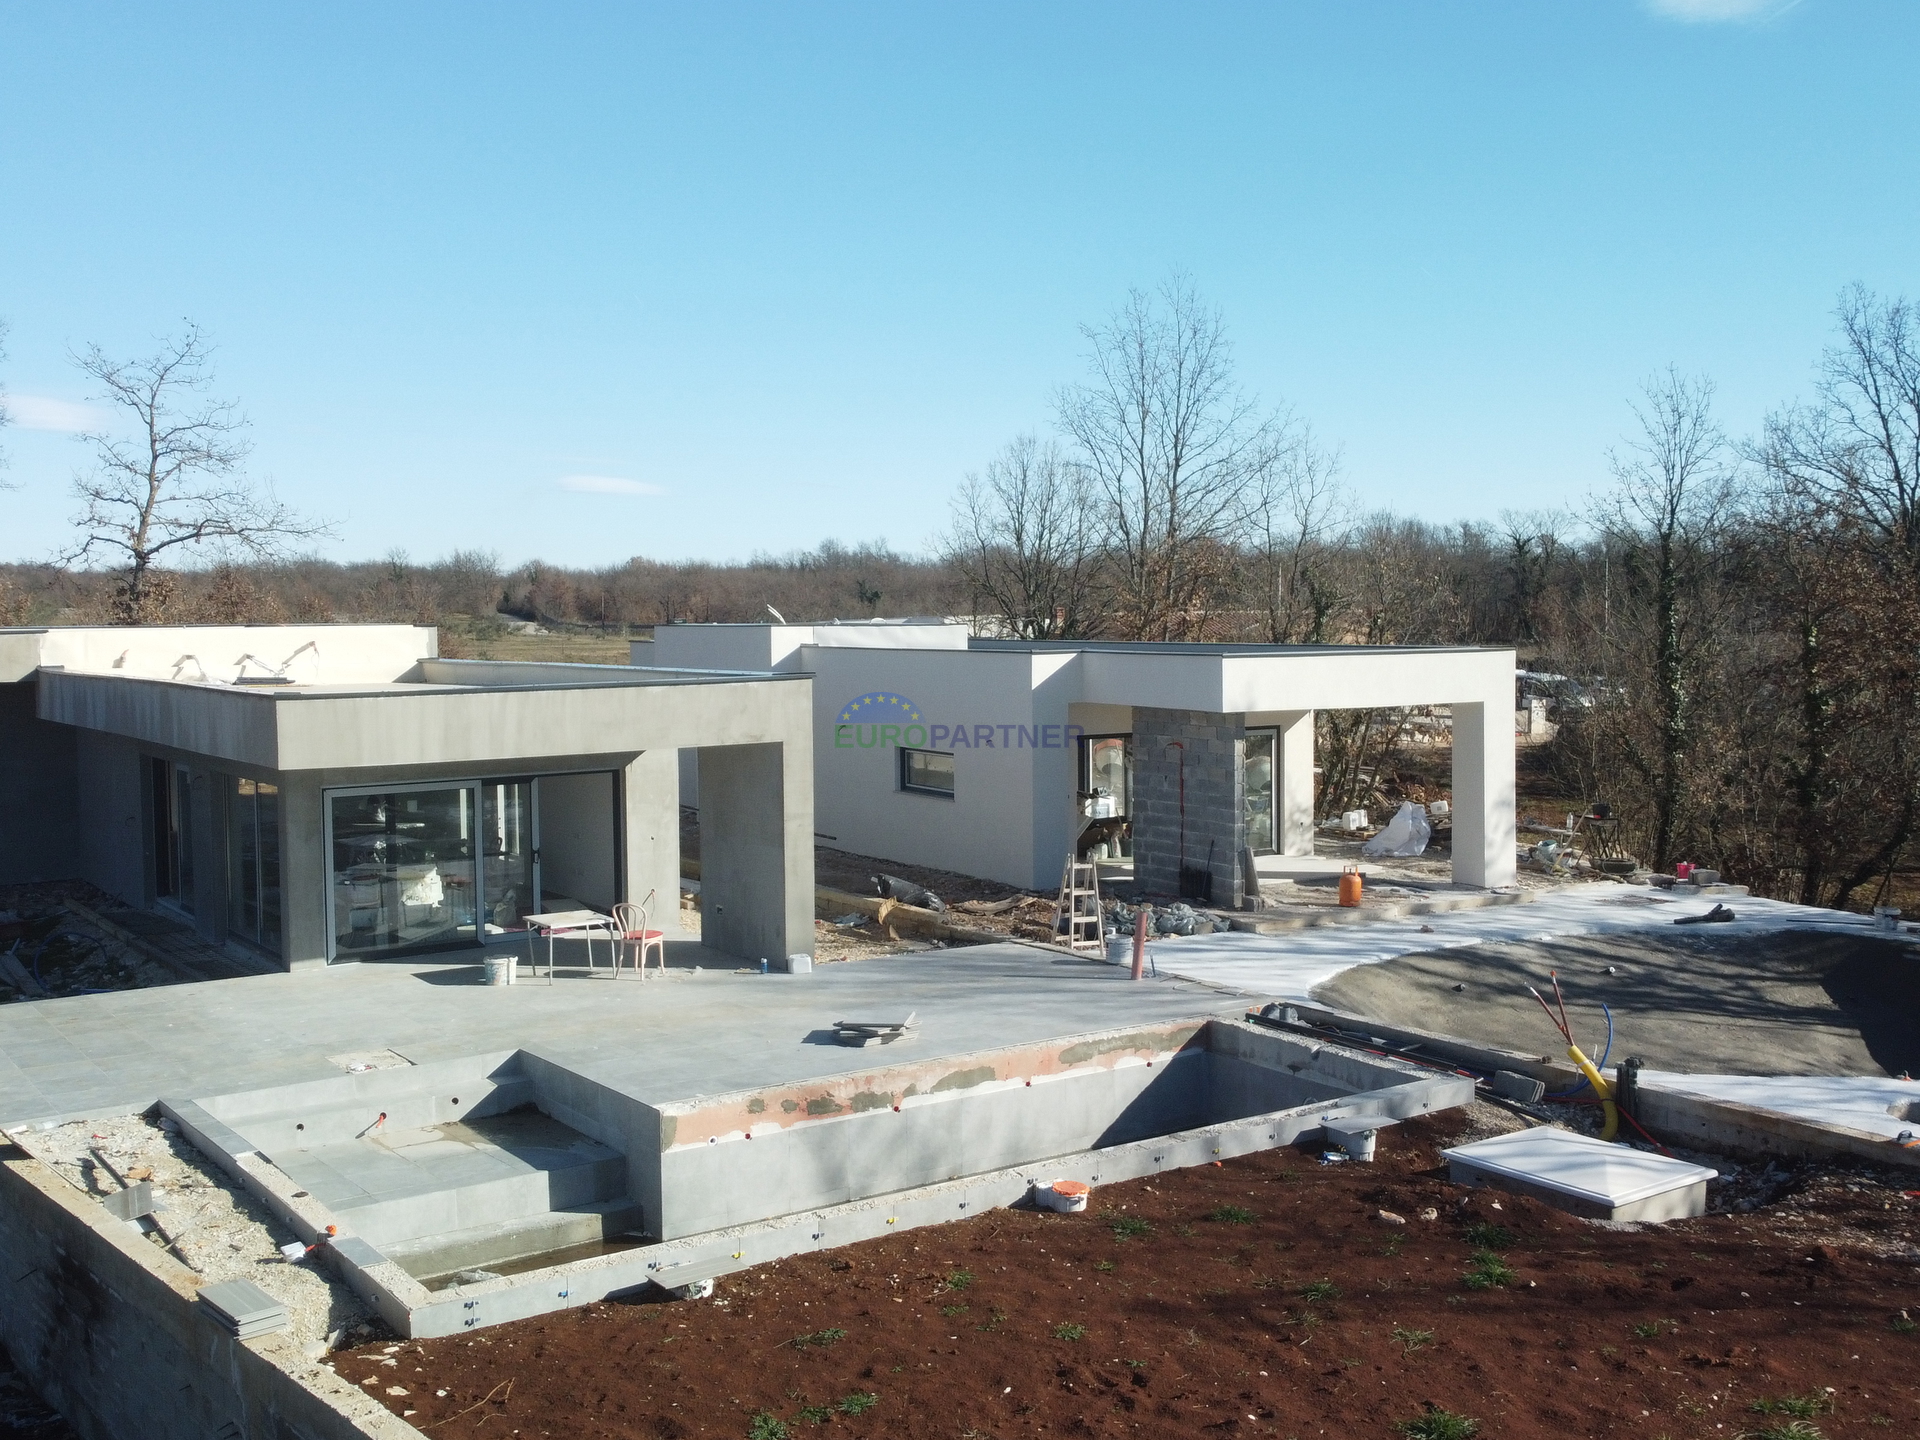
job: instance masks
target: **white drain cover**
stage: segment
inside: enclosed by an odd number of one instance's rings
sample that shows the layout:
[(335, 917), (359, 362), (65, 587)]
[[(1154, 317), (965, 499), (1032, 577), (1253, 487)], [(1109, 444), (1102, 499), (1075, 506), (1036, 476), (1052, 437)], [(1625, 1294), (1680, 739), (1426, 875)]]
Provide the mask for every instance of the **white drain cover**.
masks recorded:
[(1557, 1128), (1543, 1127), (1514, 1132), (1443, 1151), (1443, 1158), (1490, 1174), (1538, 1185), (1608, 1208), (1617, 1208), (1717, 1177), (1717, 1171)]

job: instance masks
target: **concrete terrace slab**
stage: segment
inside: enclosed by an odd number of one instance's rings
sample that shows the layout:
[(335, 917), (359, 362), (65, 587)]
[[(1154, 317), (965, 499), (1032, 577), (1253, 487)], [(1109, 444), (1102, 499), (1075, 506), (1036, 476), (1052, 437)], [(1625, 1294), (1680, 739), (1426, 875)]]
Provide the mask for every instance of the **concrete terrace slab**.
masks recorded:
[[(1527, 903), (1374, 923), (1309, 929), (1271, 936), (1236, 933), (1154, 939), (1148, 947), (1160, 972), (1257, 997), (1304, 1000), (1315, 987), (1356, 966), (1390, 961), (1403, 955), (1485, 943), (1539, 941), (1579, 936), (1654, 931), (1672, 932), (1678, 916), (1707, 912), (1717, 901), (1711, 898), (1673, 898), (1666, 892), (1635, 886), (1594, 884), (1542, 892)], [(1733, 897), (1725, 901), (1739, 919), (1707, 928), (1718, 937), (1784, 930), (1823, 930), (1865, 935), (1877, 933), (1870, 917), (1750, 897)]]
[[(308, 970), (146, 990), (28, 1002), (0, 1008), (0, 1071), (18, 1082), (0, 1087), (0, 1127), (137, 1112), (164, 1096), (210, 1095), (342, 1076), (329, 1055), (389, 1048), (417, 1063), (525, 1048), (642, 1101), (669, 1100), (869, 1068), (876, 1058), (928, 1059), (1136, 1023), (1241, 1013), (1243, 998), (1171, 976), (1135, 985), (1122, 969), (1006, 944), (825, 966), (810, 976), (735, 974), (735, 963), (707, 952), (700, 972), (681, 966), (700, 952), (676, 948), (676, 967), (665, 980), (617, 981), (562, 969), (556, 982), (493, 988), (478, 983), (479, 967), (464, 957)], [(830, 1043), (832, 1022), (847, 1016), (903, 1016), (912, 1010), (920, 1017), (916, 1036), (875, 1052)]]

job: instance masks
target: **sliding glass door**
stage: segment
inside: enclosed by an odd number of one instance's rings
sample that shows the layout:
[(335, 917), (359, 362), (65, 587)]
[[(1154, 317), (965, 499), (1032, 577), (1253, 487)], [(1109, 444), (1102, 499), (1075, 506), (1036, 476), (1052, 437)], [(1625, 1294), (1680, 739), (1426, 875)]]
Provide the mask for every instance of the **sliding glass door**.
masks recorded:
[(537, 780), (488, 781), (480, 786), (482, 801), (482, 901), (485, 911), (482, 929), (485, 938), (496, 938), (523, 928), (522, 916), (539, 910), (538, 838), (535, 825)]
[(367, 958), (473, 943), (477, 937), (476, 843), (478, 839), (477, 786), (470, 784), (394, 788), (373, 792), (332, 792), (328, 798), (334, 957)]
[(230, 934), (276, 956), (281, 950), (281, 894), (278, 787), (274, 784), (238, 776), (232, 780), (228, 830), (228, 917)]

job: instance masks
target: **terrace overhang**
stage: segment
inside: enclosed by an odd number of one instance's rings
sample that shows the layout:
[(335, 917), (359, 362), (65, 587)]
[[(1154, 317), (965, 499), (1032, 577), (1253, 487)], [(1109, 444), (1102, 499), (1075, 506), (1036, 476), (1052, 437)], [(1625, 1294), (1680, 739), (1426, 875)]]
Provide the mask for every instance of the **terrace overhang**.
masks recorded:
[(547, 757), (632, 753), (653, 748), (693, 748), (757, 743), (766, 737), (769, 695), (804, 728), (810, 721), (809, 675), (793, 672), (773, 675), (428, 659), (403, 680), (370, 684), (288, 685), (208, 683), (43, 667), (38, 673), (38, 718), (242, 767), (278, 772), (412, 766), (517, 767)]

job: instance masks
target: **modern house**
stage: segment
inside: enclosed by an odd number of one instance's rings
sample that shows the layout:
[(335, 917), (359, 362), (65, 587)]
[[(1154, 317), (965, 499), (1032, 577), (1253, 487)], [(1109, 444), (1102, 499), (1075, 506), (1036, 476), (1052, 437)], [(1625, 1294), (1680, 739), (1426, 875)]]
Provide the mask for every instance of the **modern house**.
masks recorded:
[[(1496, 648), (1213, 645), (981, 639), (959, 624), (930, 620), (822, 624), (675, 624), (632, 646), (635, 665), (813, 674), (816, 828), (836, 848), (1040, 888), (1058, 885), (1065, 856), (1099, 819), (1129, 820), (1135, 873), (1150, 894), (1178, 894), (1182, 867), (1205, 867), (1216, 904), (1232, 905), (1240, 893), (1239, 850), (1310, 856), (1314, 841), (1314, 711), (1432, 705), (1450, 710), (1453, 742), (1453, 879), (1471, 887), (1498, 887), (1515, 879), (1514, 651)], [(696, 783), (690, 772), (682, 791), (693, 804)]]
[(134, 907), (157, 907), (190, 921), (203, 938), (288, 966), (384, 958), (522, 939), (523, 915), (655, 896), (658, 927), (678, 936), (680, 758), (686, 754), (703, 796), (703, 942), (744, 959), (813, 951), (812, 687), (804, 673), (688, 674), (625, 667), (439, 659), (432, 627), (324, 624), (320, 626), (0, 629), (0, 883), (81, 876)]

